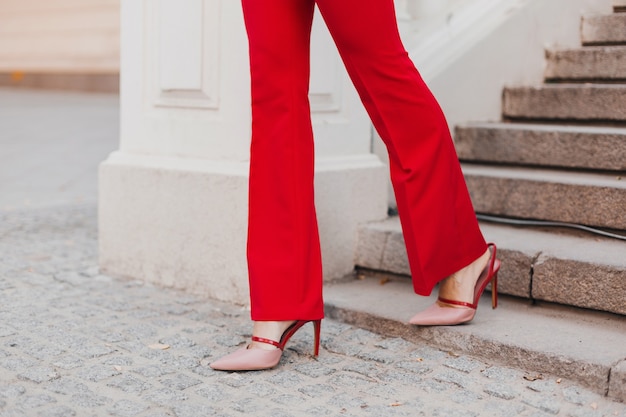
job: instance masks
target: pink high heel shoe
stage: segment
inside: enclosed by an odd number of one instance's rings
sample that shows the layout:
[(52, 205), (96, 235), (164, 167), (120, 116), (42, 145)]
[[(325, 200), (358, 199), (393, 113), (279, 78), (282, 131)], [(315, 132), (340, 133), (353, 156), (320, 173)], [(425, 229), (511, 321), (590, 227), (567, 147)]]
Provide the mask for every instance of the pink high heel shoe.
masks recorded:
[[(480, 297), (488, 284), (492, 282), (491, 292), (492, 294), (492, 309), (497, 308), (497, 275), (501, 263), (496, 257), (496, 245), (490, 242), (488, 246), (491, 250), (491, 256), (487, 267), (484, 269), (476, 283), (474, 291), (474, 299), (473, 303), (466, 302), (438, 297), (438, 302), (432, 305), (424, 311), (418, 313), (410, 319), (409, 323), (423, 326), (446, 325), (454, 325), (469, 322), (474, 318)], [(441, 303), (457, 306), (460, 307), (443, 307)]]
[(210, 367), (216, 370), (233, 371), (244, 371), (270, 369), (277, 365), (279, 362), (286, 344), (293, 334), (305, 324), (312, 321), (314, 326), (314, 356), (318, 357), (319, 351), (321, 325), (321, 320), (297, 320), (286, 329), (279, 342), (264, 338), (253, 336), (252, 341), (274, 345), (277, 349), (268, 350), (257, 348), (243, 347), (228, 355), (210, 363)]

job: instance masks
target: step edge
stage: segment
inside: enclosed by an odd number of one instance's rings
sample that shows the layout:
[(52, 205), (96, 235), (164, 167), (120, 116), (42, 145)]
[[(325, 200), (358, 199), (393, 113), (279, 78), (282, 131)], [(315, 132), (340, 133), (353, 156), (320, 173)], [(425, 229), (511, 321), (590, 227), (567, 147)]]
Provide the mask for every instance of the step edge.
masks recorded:
[[(549, 369), (548, 373), (573, 379), (604, 395), (608, 392), (610, 371), (621, 357), (617, 355), (606, 362), (578, 357), (572, 354), (564, 354), (560, 352), (548, 352), (537, 350), (533, 350), (527, 346), (511, 343), (506, 343), (479, 335), (468, 334), (452, 327), (417, 327), (406, 323), (396, 318), (388, 317), (350, 307), (343, 306), (330, 295), (325, 302), (325, 308), (327, 316), (389, 337), (400, 337), (414, 341), (427, 342), (437, 347), (449, 350), (452, 348), (460, 352), (492, 361), (496, 360), (504, 365), (544, 373)], [(596, 370), (597, 377), (590, 375), (590, 366)]]

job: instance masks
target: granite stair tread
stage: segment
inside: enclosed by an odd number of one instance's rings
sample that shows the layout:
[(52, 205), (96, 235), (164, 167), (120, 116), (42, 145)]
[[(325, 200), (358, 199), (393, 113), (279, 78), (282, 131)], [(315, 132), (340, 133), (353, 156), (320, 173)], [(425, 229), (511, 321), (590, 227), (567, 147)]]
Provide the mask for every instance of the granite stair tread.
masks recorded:
[(574, 49), (560, 50), (549, 50), (546, 52), (547, 66), (545, 73), (546, 79), (550, 81), (567, 80), (585, 81), (590, 80), (598, 81), (600, 80), (611, 81), (626, 80), (626, 46), (620, 45), (618, 46), (592, 46)]
[(455, 144), (459, 156), (462, 160), (517, 165), (534, 165), (539, 166), (621, 171), (626, 170), (626, 128), (614, 127), (567, 125), (515, 123), (472, 123), (456, 127)]
[(503, 98), (503, 116), (508, 119), (557, 120), (622, 123), (626, 121), (626, 84), (544, 84), (540, 86), (528, 87), (510, 87), (504, 89)]
[(621, 230), (626, 230), (626, 218), (622, 209), (626, 206), (626, 179), (619, 173), (582, 172), (521, 167), (480, 165), (464, 163), (463, 168), (467, 185), (471, 195), (475, 210), (480, 213), (513, 217), (564, 222)]

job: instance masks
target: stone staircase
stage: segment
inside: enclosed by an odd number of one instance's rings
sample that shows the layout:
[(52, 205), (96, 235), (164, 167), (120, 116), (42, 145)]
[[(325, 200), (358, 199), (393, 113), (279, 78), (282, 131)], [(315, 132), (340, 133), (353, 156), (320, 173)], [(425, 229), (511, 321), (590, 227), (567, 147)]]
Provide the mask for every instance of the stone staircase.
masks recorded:
[[(503, 123), (466, 125), (457, 129), (457, 147), (477, 212), (504, 217), (572, 223), (603, 229), (611, 229), (626, 236), (626, 13), (616, 12), (610, 15), (583, 18), (581, 29), (583, 46), (579, 49), (548, 51), (544, 85), (537, 87), (506, 88), (503, 93)], [(502, 292), (513, 295), (622, 314), (626, 314), (626, 241), (599, 238), (595, 235), (531, 229), (524, 229), (524, 234), (532, 243), (513, 241), (503, 247), (503, 256), (516, 260), (503, 270)], [(498, 239), (497, 227), (492, 238)]]
[[(594, 389), (626, 402), (626, 241), (583, 231), (578, 228), (554, 227), (554, 223), (568, 223), (596, 229), (618, 236), (626, 236), (626, 0), (614, 0), (614, 13), (604, 16), (583, 17), (581, 28), (582, 47), (571, 50), (551, 50), (546, 52), (547, 66), (542, 86), (506, 88), (503, 93), (503, 120), (498, 123), (474, 123), (456, 128), (456, 145), (476, 210), (481, 215), (481, 226), (488, 240), (497, 242), (503, 267), (499, 275), (499, 293), (508, 295), (496, 314), (481, 312), (490, 320), (497, 320), (498, 313), (507, 317), (508, 324), (484, 324), (492, 329), (479, 328), (480, 322), (454, 328), (417, 329), (401, 325), (396, 303), (384, 310), (385, 292), (399, 291), (357, 281), (331, 286), (326, 297), (330, 314), (378, 331), (419, 338), (479, 355), (500, 358), (506, 363), (577, 379)], [(409, 270), (398, 218), (390, 218), (383, 222), (362, 226), (356, 264), (363, 280), (388, 281), (389, 273), (408, 276)], [(350, 296), (357, 292), (367, 293), (368, 287), (379, 294), (366, 301), (367, 295)], [(498, 219), (511, 220), (516, 224), (493, 222)], [(588, 350), (596, 356), (587, 357)]]

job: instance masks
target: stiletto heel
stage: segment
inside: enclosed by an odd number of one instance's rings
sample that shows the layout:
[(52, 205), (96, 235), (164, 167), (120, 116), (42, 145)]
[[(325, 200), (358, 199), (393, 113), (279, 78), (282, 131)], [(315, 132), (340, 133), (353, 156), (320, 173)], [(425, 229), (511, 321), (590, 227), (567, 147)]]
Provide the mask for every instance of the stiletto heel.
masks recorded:
[[(492, 282), (492, 308), (497, 308), (497, 275), (501, 263), (496, 257), (497, 249), (495, 244), (489, 242), (488, 246), (491, 250), (491, 255), (487, 266), (478, 279), (475, 286), (473, 303), (448, 299), (442, 297), (438, 297), (438, 303), (434, 304), (425, 310), (415, 315), (409, 322), (418, 325), (454, 325), (469, 322), (474, 318), (480, 297), (489, 283)], [(457, 306), (459, 307), (446, 307), (439, 305), (442, 303)]]
[(491, 286), (492, 302), (492, 309), (493, 309), (497, 308), (498, 304), (497, 289), (498, 278), (497, 273), (497, 271), (494, 275)]
[(289, 339), (306, 323), (312, 322), (314, 326), (314, 355), (318, 357), (319, 351), (319, 347), (321, 327), (321, 320), (297, 320), (284, 331), (279, 341), (275, 341), (270, 339), (254, 336), (251, 339), (256, 342), (268, 344), (276, 347), (277, 349), (268, 350), (257, 348), (250, 348), (250, 345), (241, 348), (232, 353), (213, 362), (209, 366), (214, 369), (218, 370), (235, 371), (258, 370), (274, 368), (279, 362), (283, 351)]
[(314, 326), (314, 355), (315, 357), (319, 356), (320, 335), (321, 331), (321, 320), (316, 320), (313, 322)]

